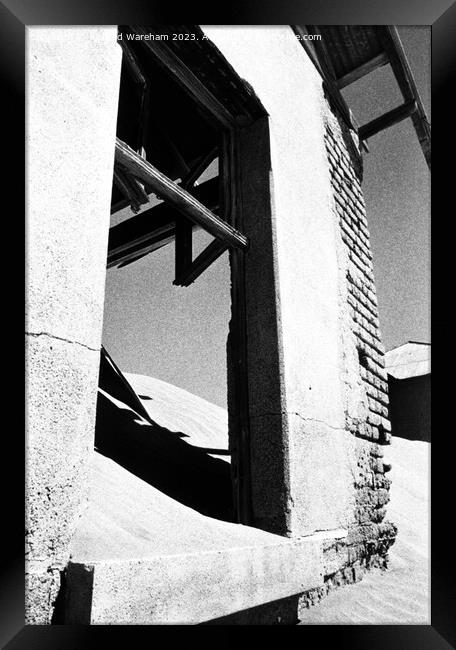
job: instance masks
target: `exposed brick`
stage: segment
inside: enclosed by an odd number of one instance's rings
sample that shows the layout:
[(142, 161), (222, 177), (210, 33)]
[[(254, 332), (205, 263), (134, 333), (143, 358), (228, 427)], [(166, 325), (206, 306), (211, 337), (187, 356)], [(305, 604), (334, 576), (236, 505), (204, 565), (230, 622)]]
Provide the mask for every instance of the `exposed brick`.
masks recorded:
[(389, 496), (390, 480), (384, 474), (390, 468), (383, 461), (383, 446), (389, 442), (391, 429), (388, 418), (388, 389), (374, 280), (373, 260), (368, 229), (365, 203), (361, 186), (362, 162), (359, 152), (345, 123), (328, 110), (328, 122), (325, 137), (334, 200), (333, 205), (335, 220), (339, 225), (342, 244), (345, 248), (347, 301), (345, 309), (350, 318), (353, 339), (359, 353), (359, 374), (365, 388), (363, 404), (369, 406), (365, 419), (353, 418), (346, 414), (346, 427), (353, 435), (366, 441), (358, 447), (357, 470), (354, 480), (355, 496), (354, 520), (345, 540), (329, 542), (324, 549), (326, 572), (324, 586), (302, 596), (305, 607), (317, 601), (336, 586), (360, 580), (366, 568), (374, 566), (385, 567), (387, 563), (387, 551), (395, 539), (396, 527), (384, 520)]

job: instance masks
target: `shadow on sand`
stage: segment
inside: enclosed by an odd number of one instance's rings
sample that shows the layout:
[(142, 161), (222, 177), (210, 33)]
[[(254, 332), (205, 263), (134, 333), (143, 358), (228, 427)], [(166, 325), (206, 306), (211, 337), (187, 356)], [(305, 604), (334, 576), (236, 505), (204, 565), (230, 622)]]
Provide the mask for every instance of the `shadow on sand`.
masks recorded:
[(207, 516), (228, 521), (234, 521), (231, 484), (230, 465), (224, 460), (212, 458), (207, 452), (218, 453), (222, 451), (195, 447), (182, 440), (187, 434), (180, 432), (174, 432), (160, 426), (151, 420), (147, 421), (130, 407), (112, 400), (105, 391), (98, 393), (95, 445), (98, 452), (108, 457), (138, 477), (179, 502)]

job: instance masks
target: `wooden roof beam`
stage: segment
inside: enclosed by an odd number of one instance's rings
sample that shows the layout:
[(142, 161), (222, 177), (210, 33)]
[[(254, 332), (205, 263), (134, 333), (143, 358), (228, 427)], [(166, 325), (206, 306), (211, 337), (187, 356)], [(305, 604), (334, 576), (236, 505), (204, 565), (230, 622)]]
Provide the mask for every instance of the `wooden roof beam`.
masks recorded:
[(388, 55), (389, 61), (398, 84), (405, 101), (407, 103), (413, 100), (416, 102), (417, 108), (411, 115), (412, 120), (416, 133), (429, 168), (431, 168), (431, 128), (429, 123), (422, 103), (407, 59), (396, 28), (392, 26), (377, 27), (378, 36)]
[(192, 283), (219, 257), (227, 250), (227, 246), (225, 242), (216, 239), (209, 244), (185, 270), (183, 270), (181, 275), (176, 277), (173, 283), (173, 285), (187, 287)]
[[(188, 68), (171, 48), (165, 42), (152, 40), (146, 40), (143, 38), (140, 42), (154, 57), (155, 59), (188, 94), (193, 97), (196, 103), (204, 110), (210, 121), (215, 122), (218, 126), (223, 125), (225, 128), (236, 127), (237, 123), (235, 119), (220, 101), (209, 91), (201, 80)], [(148, 36), (151, 30), (135, 26), (131, 29), (140, 37)]]
[[(138, 214), (129, 218), (110, 228), (108, 250), (108, 262), (135, 248), (138, 253), (142, 244), (146, 246), (152, 241), (166, 240), (171, 237), (170, 241), (174, 240), (176, 218), (184, 219), (175, 209), (166, 203), (162, 202), (149, 208)], [(213, 178), (196, 187), (192, 191), (194, 196), (212, 211), (217, 210), (219, 201), (218, 178)]]
[(388, 63), (388, 57), (385, 51), (381, 53), (354, 69), (338, 79), (337, 80), (337, 87), (341, 89), (360, 79), (378, 68)]
[(167, 177), (152, 165), (137, 154), (124, 142), (117, 137), (116, 141), (115, 154), (116, 162), (122, 165), (134, 176), (146, 183), (157, 194), (185, 216), (202, 227), (215, 237), (224, 241), (227, 245), (244, 250), (248, 248), (249, 242), (247, 237), (216, 216), (188, 192)]
[(415, 100), (411, 100), (373, 120), (365, 125), (359, 128), (358, 133), (361, 140), (364, 140), (409, 117), (417, 110), (417, 105)]
[(142, 205), (149, 203), (149, 198), (141, 184), (134, 178), (125, 173), (123, 169), (116, 165), (114, 168), (113, 178), (115, 183), (121, 192), (128, 201), (131, 207), (132, 211), (138, 213)]
[(175, 229), (174, 224), (160, 232), (152, 234), (146, 239), (138, 243), (136, 243), (120, 251), (110, 252), (107, 258), (107, 268), (118, 266), (123, 266), (136, 260), (145, 255), (153, 252), (174, 241), (175, 237)]

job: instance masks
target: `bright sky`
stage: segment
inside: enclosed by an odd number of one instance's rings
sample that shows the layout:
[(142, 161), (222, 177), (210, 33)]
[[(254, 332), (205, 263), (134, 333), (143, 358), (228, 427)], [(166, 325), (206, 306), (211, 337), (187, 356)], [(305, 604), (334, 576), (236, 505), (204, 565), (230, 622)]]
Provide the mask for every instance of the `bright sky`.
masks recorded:
[[(189, 288), (172, 286), (174, 267), (174, 245), (169, 245), (123, 269), (109, 269), (107, 275), (103, 343), (122, 370), (153, 376), (181, 387), (221, 406), (226, 407), (226, 341), (230, 311), (228, 255), (224, 254)], [(430, 175), (410, 119), (375, 136), (369, 142), (370, 153), (365, 155), (364, 189), (367, 207), (382, 332), (385, 348), (389, 349), (407, 340), (430, 341)], [(345, 89), (344, 94), (358, 122), (362, 124), (402, 101), (392, 74), (383, 68)], [(430, 29), (426, 27), (401, 27), (399, 32), (427, 114), (430, 121)], [(200, 232), (197, 236), (196, 254), (211, 239)]]

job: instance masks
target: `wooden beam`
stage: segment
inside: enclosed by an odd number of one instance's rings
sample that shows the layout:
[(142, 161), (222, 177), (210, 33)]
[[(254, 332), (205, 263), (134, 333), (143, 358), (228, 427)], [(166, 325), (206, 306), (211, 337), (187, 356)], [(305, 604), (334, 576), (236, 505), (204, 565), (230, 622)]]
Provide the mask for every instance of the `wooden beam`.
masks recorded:
[[(337, 85), (333, 67), (329, 60), (329, 56), (326, 49), (321, 45), (322, 41), (310, 41), (304, 38), (305, 35), (311, 33), (322, 34), (315, 26), (305, 26), (291, 25), (295, 34), (301, 37), (300, 42), (302, 46), (318, 71), (323, 80), (323, 86), (327, 94), (330, 105), (339, 112), (342, 118), (350, 129), (357, 131), (357, 125), (348, 106)], [(320, 46), (316, 45), (320, 42)]]
[(182, 275), (178, 277), (174, 280), (173, 284), (177, 286), (189, 286), (198, 277), (219, 257), (227, 250), (227, 246), (225, 242), (215, 239), (201, 252), (188, 268), (183, 271)]
[(338, 79), (336, 83), (338, 88), (341, 89), (360, 79), (370, 73), (374, 70), (388, 63), (388, 57), (385, 51), (381, 53), (357, 67)]
[(137, 56), (131, 47), (123, 39), (119, 41), (122, 48), (123, 54), (129, 71), (133, 79), (141, 88), (141, 97), (138, 124), (138, 131), (137, 150), (140, 155), (146, 157), (145, 145), (147, 140), (148, 132), (148, 123), (150, 100), (150, 84), (148, 78), (143, 72)]
[(380, 40), (387, 53), (393, 72), (405, 101), (406, 102), (414, 100), (417, 106), (417, 110), (411, 115), (413, 124), (424, 155), (428, 165), (431, 169), (431, 128), (428, 120), (420, 97), (406, 56), (396, 28), (392, 26), (377, 27), (377, 33)]
[[(122, 372), (115, 363), (102, 344), (100, 352), (100, 383), (99, 388), (106, 391), (107, 393), (120, 400), (149, 422), (154, 424), (150, 416), (132, 387)], [(115, 383), (121, 391), (120, 395), (118, 390), (113, 391), (113, 374), (118, 377)]]
[[(232, 378), (229, 399), (229, 420), (230, 438), (235, 445), (229, 449), (233, 452), (232, 463), (233, 495), (238, 522), (247, 525), (252, 525), (253, 517), (251, 501), (252, 497), (250, 434), (250, 414), (248, 392), (248, 369), (245, 273), (246, 256), (236, 249), (230, 249), (231, 309), (228, 343)], [(221, 150), (219, 162), (220, 195), (222, 203), (220, 213), (234, 226), (242, 228), (244, 221), (241, 187), (243, 178), (241, 169), (242, 161), (240, 131), (227, 131), (222, 134)], [(267, 139), (260, 141), (261, 146), (267, 146)], [(267, 122), (267, 118), (262, 118), (263, 123)]]
[(127, 250), (109, 255), (107, 261), (107, 268), (111, 268), (115, 266), (121, 266), (125, 263), (134, 261), (145, 255), (149, 254), (174, 241), (175, 237), (175, 229), (170, 230), (151, 237), (146, 241)]
[[(191, 95), (196, 102), (205, 112), (213, 123), (215, 119), (218, 124), (228, 128), (237, 126), (236, 120), (218, 99), (209, 91), (201, 80), (188, 68), (171, 48), (163, 41), (146, 40), (142, 38), (141, 43), (154, 57), (155, 59), (187, 93)], [(143, 37), (148, 36), (151, 32), (149, 27), (147, 31), (141, 27), (132, 27), (132, 30), (137, 34)]]
[(215, 237), (222, 239), (227, 245), (246, 250), (249, 244), (247, 237), (216, 216), (190, 194), (163, 174), (151, 164), (143, 159), (117, 137), (115, 151), (116, 161), (127, 169), (131, 174), (145, 182), (159, 196), (170, 203), (173, 207), (206, 230)]
[(308, 27), (311, 32), (312, 33), (321, 37), (320, 40), (313, 40), (312, 43), (314, 46), (323, 71), (325, 77), (329, 78), (335, 82), (336, 80), (336, 76), (330, 55), (329, 54), (325, 45), (324, 39), (318, 26), (314, 25), (309, 25)]
[(212, 149), (205, 155), (203, 155), (189, 171), (187, 175), (182, 179), (181, 185), (184, 189), (188, 189), (193, 186), (196, 181), (212, 162), (214, 161), (218, 154), (218, 148), (217, 146)]
[(147, 255), (148, 255), (149, 251), (146, 250), (144, 253), (144, 251), (140, 254), (126, 260), (117, 265), (118, 267), (119, 268), (123, 268), (138, 260)]
[[(162, 215), (158, 214), (159, 219), (157, 219), (155, 224), (150, 224), (149, 228), (141, 235), (130, 238), (127, 234), (124, 239), (120, 239), (121, 232), (118, 238), (116, 233), (115, 244), (111, 242), (111, 234), (110, 234), (108, 246), (108, 261), (133, 251), (137, 252), (143, 247), (148, 247), (150, 243), (169, 236), (175, 237), (175, 222), (168, 217), (168, 214)], [(120, 226), (126, 224), (124, 221)]]
[(137, 213), (140, 209), (141, 205), (147, 204), (149, 202), (149, 198), (143, 187), (135, 178), (131, 176), (118, 166), (114, 166), (114, 181), (121, 192), (127, 199), (133, 212)]
[(184, 275), (191, 266), (192, 262), (192, 234), (193, 226), (192, 222), (187, 219), (182, 218), (176, 221), (175, 228), (175, 278), (176, 280)]
[(383, 130), (411, 116), (417, 109), (415, 100), (412, 100), (388, 112), (359, 128), (358, 134), (361, 140), (365, 140)]
[[(155, 243), (164, 240), (162, 244), (151, 250), (174, 241), (176, 217), (183, 218), (173, 207), (166, 203), (160, 203), (111, 227), (109, 232), (108, 253), (108, 263), (115, 259), (121, 258), (133, 249), (136, 253), (142, 248), (148, 248), (151, 242)], [(192, 189), (192, 194), (212, 211), (217, 210), (219, 201), (218, 178), (214, 178)], [(193, 228), (199, 228), (195, 224)]]

